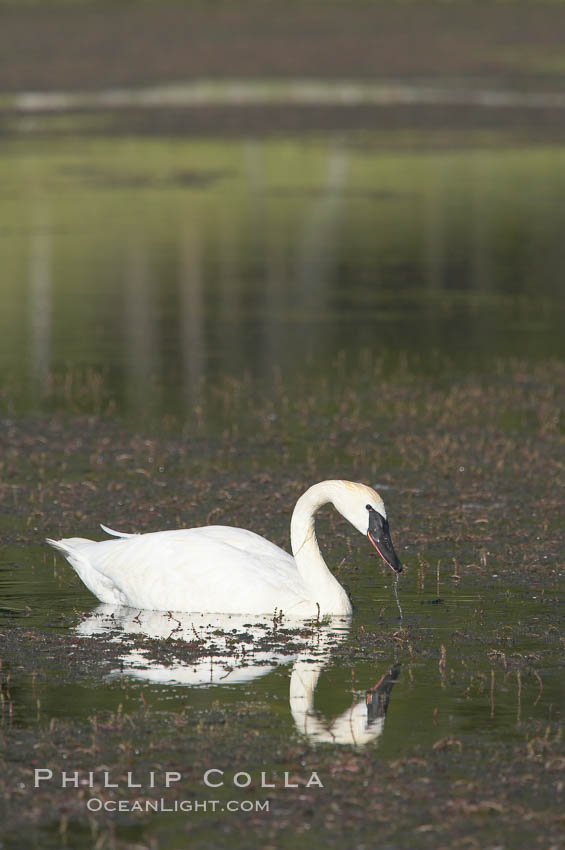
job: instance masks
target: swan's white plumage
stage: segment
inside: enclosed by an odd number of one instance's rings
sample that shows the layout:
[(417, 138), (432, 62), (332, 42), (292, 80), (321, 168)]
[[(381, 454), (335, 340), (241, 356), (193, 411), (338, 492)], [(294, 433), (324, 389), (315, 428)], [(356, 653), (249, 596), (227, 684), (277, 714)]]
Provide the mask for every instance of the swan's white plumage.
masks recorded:
[(116, 531), (101, 523), (100, 522), (100, 527), (109, 535), (113, 537), (124, 538), (129, 538), (137, 535), (134, 533), (129, 533)]
[(267, 593), (278, 599), (276, 607), (288, 613), (307, 598), (292, 556), (260, 536), (242, 529), (220, 526), (209, 526), (200, 528), (157, 532), (98, 542), (77, 538), (60, 542), (67, 545), (67, 557), (83, 581), (102, 602), (156, 610), (183, 610), (183, 599), (194, 599), (189, 610), (231, 613), (250, 612), (250, 591), (264, 598)]
[(382, 500), (371, 488), (350, 482), (326, 481), (311, 487), (297, 502), (291, 524), (291, 537), (294, 557), (254, 532), (227, 526), (216, 526), (130, 535), (102, 527), (116, 539), (98, 542), (82, 538), (46, 541), (64, 554), (84, 583), (102, 602), (152, 610), (271, 614), (278, 610), (288, 616), (305, 617), (328, 614), (350, 614), (351, 605), (345, 592), (326, 566), (316, 541), (313, 518), (317, 508), (329, 501), (362, 533), (366, 533), (366, 503), (368, 499), (384, 515)]

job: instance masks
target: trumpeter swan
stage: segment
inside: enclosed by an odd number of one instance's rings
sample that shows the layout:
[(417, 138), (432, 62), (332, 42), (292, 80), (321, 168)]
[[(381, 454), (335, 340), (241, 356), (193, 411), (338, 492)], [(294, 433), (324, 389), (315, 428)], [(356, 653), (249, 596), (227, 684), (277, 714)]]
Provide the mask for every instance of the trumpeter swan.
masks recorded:
[(292, 555), (255, 533), (242, 529), (224, 526), (213, 526), (139, 534), (125, 534), (102, 527), (117, 539), (98, 542), (82, 538), (69, 538), (58, 541), (47, 539), (48, 543), (62, 552), (84, 583), (102, 602), (152, 610), (272, 614), (277, 611), (292, 617), (307, 617), (350, 613), (352, 609), (348, 596), (326, 565), (317, 543), (314, 526), (314, 514), (323, 504), (330, 503), (362, 534), (366, 535), (386, 563), (398, 573), (403, 568), (393, 548), (383, 500), (373, 489), (363, 484), (338, 480), (329, 480), (313, 485), (297, 501), (291, 520)]

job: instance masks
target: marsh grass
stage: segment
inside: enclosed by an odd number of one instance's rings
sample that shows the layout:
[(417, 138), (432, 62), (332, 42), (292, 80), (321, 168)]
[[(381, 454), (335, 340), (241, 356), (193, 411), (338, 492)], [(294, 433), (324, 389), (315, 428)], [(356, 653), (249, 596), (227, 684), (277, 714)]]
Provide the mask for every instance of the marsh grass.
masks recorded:
[[(540, 434), (563, 433), (562, 397), (565, 384), (565, 365), (559, 360), (544, 360), (534, 363), (508, 358), (496, 358), (487, 372), (459, 373), (455, 362), (438, 354), (434, 363), (420, 363), (417, 356), (388, 357), (375, 355), (367, 348), (355, 356), (341, 350), (322, 373), (312, 361), (307, 362), (299, 375), (285, 375), (275, 366), (269, 380), (254, 377), (249, 373), (201, 381), (194, 390), (192, 408), (182, 416), (173, 412), (164, 413), (153, 424), (168, 427), (183, 427), (188, 434), (216, 434), (222, 426), (222, 435), (237, 437), (255, 429), (266, 437), (311, 429), (315, 424), (334, 426), (327, 438), (335, 439), (335, 429), (346, 432), (370, 426), (371, 422), (404, 418), (414, 426), (434, 426), (437, 430), (474, 426), (490, 429), (532, 431)], [(33, 394), (14, 377), (6, 376), (0, 390), (0, 413), (19, 415), (27, 410), (121, 416), (128, 419), (128, 408), (122, 391), (106, 373), (90, 367), (48, 373)], [(159, 385), (150, 381), (146, 388), (149, 417), (153, 415), (152, 395), (161, 392)]]
[[(47, 378), (34, 413), (19, 402), (16, 385), (4, 385), (0, 435), (0, 523), (6, 567), (21, 591), (3, 610), (0, 680), (0, 794), (7, 848), (16, 848), (22, 830), (41, 848), (96, 846), (116, 850), (144, 847), (176, 850), (180, 836), (194, 847), (245, 847), (240, 829), (267, 847), (330, 846), (372, 846), (376, 829), (385, 844), (465, 850), (502, 845), (527, 850), (559, 847), (563, 825), (558, 790), (563, 763), (556, 679), (563, 652), (559, 612), (563, 571), (562, 503), (564, 367), (558, 362), (499, 361), (489, 373), (460, 374), (442, 364), (441, 377), (364, 353), (353, 360), (342, 354), (331, 363), (332, 380), (320, 376), (312, 363), (295, 379), (276, 372), (268, 383), (233, 375), (203, 386), (187, 416), (153, 413), (143, 421), (128, 415), (103, 374), (75, 371)], [(124, 648), (105, 638), (79, 639), (72, 629), (92, 601), (68, 567), (40, 545), (44, 536), (100, 536), (98, 521), (132, 532), (218, 522), (250, 528), (287, 547), (291, 505), (308, 484), (329, 476), (363, 480), (381, 490), (387, 504), (393, 538), (406, 567), (397, 590), (404, 617), (400, 623), (390, 584), (390, 572), (360, 550), (360, 540), (338, 516), (322, 511), (316, 526), (326, 555), (358, 606), (351, 638), (333, 647), (331, 666), (323, 675), (315, 707), (328, 715), (358, 699), (394, 660), (403, 667), (387, 719), (388, 738), (366, 751), (309, 744), (291, 729), (286, 672), (253, 690), (227, 688), (210, 697), (193, 690), (171, 699), (161, 690), (109, 676)], [(269, 790), (273, 814), (207, 817), (87, 816), (87, 796), (109, 794), (103, 789), (31, 789), (33, 764), (61, 770), (74, 763), (84, 772), (105, 765), (123, 781), (129, 770), (182, 770), (182, 795), (200, 796), (202, 772), (212, 766), (259, 771), (267, 766), (294, 776), (317, 769), (327, 782), (321, 797), (299, 783), (298, 791)], [(207, 651), (201, 638), (177, 641), (173, 616), (169, 640), (129, 639), (128, 648), (145, 651), (149, 664), (191, 664)], [(267, 624), (259, 649), (293, 654), (298, 636), (275, 621)], [(226, 651), (237, 656), (244, 636), (226, 636)], [(265, 792), (255, 786), (245, 796), (264, 800)], [(415, 723), (423, 734), (416, 741), (410, 734)], [(468, 594), (468, 608), (455, 607)]]

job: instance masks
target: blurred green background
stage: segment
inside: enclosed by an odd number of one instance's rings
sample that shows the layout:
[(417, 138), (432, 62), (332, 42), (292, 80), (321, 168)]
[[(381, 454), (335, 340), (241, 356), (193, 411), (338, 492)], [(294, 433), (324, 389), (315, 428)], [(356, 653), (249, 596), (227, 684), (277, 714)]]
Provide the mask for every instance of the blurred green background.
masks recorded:
[(3, 4), (0, 37), (0, 257), (2, 262), (0, 360), (11, 404), (41, 405), (52, 380), (74, 370), (101, 374), (110, 395), (125, 409), (144, 408), (180, 412), (194, 404), (198, 388), (211, 379), (246, 372), (269, 381), (276, 368), (292, 378), (307, 360), (323, 374), (333, 355), (365, 349), (427, 369), (440, 353), (459, 369), (490, 368), (497, 356), (563, 357), (563, 186), (565, 179), (565, 7), (559, 3), (404, 3), (136, 2)]

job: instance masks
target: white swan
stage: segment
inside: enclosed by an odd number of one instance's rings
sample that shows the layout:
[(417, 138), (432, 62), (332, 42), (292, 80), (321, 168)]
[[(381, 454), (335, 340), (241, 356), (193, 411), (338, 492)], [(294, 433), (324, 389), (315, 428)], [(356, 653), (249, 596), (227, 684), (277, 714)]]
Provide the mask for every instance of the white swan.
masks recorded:
[(319, 507), (329, 502), (362, 534), (367, 536), (386, 563), (398, 573), (402, 568), (391, 542), (385, 508), (381, 497), (368, 486), (347, 481), (329, 480), (313, 485), (298, 500), (291, 519), (291, 543), (293, 556), (255, 533), (238, 528), (215, 526), (141, 534), (126, 534), (112, 531), (103, 526), (104, 530), (120, 539), (98, 542), (82, 538), (71, 538), (58, 541), (47, 539), (48, 543), (63, 553), (84, 583), (102, 602), (151, 610), (271, 614), (277, 611), (292, 617), (307, 617), (351, 613), (351, 604), (345, 591), (327, 567), (317, 543), (314, 527), (314, 516)]

